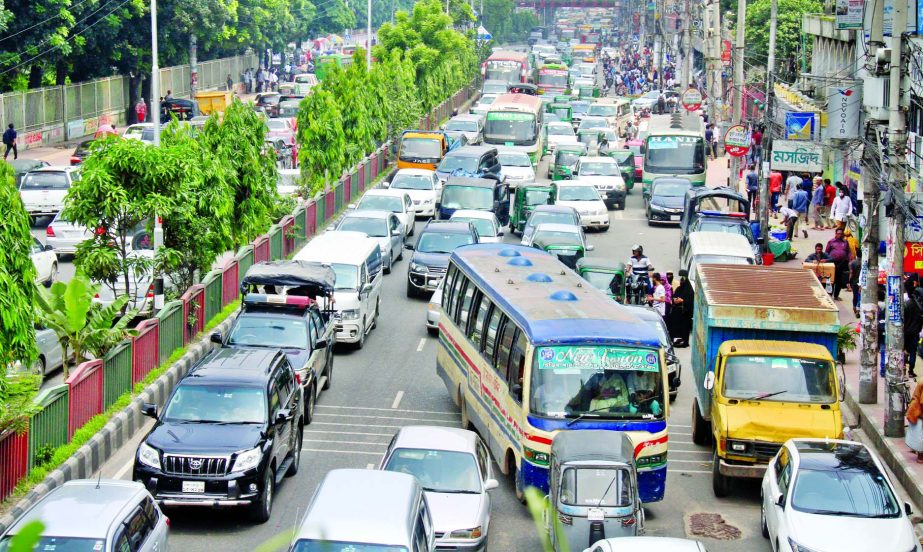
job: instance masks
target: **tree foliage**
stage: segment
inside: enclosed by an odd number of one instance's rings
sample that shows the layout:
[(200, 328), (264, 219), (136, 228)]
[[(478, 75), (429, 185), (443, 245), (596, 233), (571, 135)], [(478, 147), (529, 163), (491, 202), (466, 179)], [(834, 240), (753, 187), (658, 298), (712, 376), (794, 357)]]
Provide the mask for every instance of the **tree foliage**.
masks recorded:
[(538, 25), (538, 18), (534, 10), (517, 10), (513, 0), (484, 0), (483, 24), (492, 35), (494, 42), (510, 42), (523, 39), (534, 26)]
[(12, 167), (5, 162), (0, 164), (0, 246), (0, 374), (5, 373), (5, 368), (18, 361), (27, 366), (31, 366), (37, 356), (31, 307), (34, 295), (36, 273), (31, 258), (32, 237), (30, 232), (29, 219), (15, 185)]
[[(800, 46), (802, 14), (823, 12), (823, 4), (818, 0), (778, 0), (776, 50), (777, 70), (781, 68), (785, 74), (788, 65), (787, 61), (794, 58)], [(747, 4), (746, 25), (746, 60), (749, 65), (765, 66), (768, 58), (769, 26), (771, 7), (771, 0), (755, 0)]]

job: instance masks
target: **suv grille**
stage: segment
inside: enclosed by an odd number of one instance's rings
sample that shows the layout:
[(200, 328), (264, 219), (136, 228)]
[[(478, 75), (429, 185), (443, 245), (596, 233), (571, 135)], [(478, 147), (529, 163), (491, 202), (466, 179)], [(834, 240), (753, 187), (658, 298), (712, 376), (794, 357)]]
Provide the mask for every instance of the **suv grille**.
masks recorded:
[(429, 272), (432, 273), (444, 273), (448, 270), (447, 269), (446, 267), (429, 267)]
[(221, 476), (226, 475), (228, 468), (228, 457), (180, 456), (164, 455), (164, 471), (169, 474), (180, 475), (207, 476)]
[(782, 445), (777, 443), (755, 442), (754, 447), (755, 456), (760, 460), (770, 461), (774, 457)]

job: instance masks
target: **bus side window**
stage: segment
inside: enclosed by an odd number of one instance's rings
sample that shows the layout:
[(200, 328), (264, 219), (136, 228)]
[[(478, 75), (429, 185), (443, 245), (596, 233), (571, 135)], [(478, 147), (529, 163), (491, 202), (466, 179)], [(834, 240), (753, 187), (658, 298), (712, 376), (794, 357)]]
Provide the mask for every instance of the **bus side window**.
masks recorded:
[(466, 330), (473, 297), (476, 290), (475, 286), (469, 280), (464, 287), (460, 297), (460, 305), (458, 311), (455, 315), (455, 321), (461, 330), (467, 334)]
[(508, 385), (514, 398), (518, 402), (522, 403), (522, 389), (525, 364), (525, 353), (527, 345), (527, 341), (522, 331), (517, 328), (514, 341), (514, 345), (511, 351), (507, 374)]
[(483, 349), (483, 355), (489, 362), (493, 359), (496, 346), (497, 335), (503, 313), (500, 309), (495, 306), (494, 307), (489, 319), (485, 333), (485, 336)]
[(470, 325), (468, 334), (472, 342), (477, 346), (479, 350), (482, 349), (482, 343), (486, 328), (485, 327), (487, 318), (492, 306), (491, 300), (481, 293), (478, 293), (476, 315), (472, 320)]
[(456, 284), (458, 271), (454, 265), (450, 265), (443, 285), (442, 302), (442, 306), (448, 316), (451, 318), (454, 313), (452, 308), (453, 304), (452, 300), (454, 297), (454, 285)]
[(505, 378), (507, 369), (506, 369), (513, 341), (514, 334), (516, 327), (509, 319), (504, 317), (500, 329), (498, 343), (494, 361), (494, 367), (498, 374)]

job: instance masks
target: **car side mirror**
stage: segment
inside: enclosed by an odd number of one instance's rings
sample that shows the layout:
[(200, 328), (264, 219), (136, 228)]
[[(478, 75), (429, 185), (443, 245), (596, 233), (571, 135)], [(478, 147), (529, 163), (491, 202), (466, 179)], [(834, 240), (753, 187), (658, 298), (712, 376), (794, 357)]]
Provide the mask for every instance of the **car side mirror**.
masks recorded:
[(396, 230), (392, 230), (391, 235), (394, 236), (400, 236), (401, 234), (401, 230), (399, 229), (394, 229)]
[(383, 181), (382, 184), (382, 188), (389, 188), (391, 183), (388, 181)]
[(335, 226), (328, 226), (326, 230), (327, 231), (335, 231)]
[(219, 332), (215, 332), (210, 335), (210, 342), (221, 345), (223, 344), (223, 337), (221, 333)]
[(325, 339), (319, 339), (315, 344), (315, 349), (322, 349), (327, 348), (329, 342)]
[(588, 244), (586, 247), (586, 251), (593, 251), (595, 248), (595, 246), (591, 244)]
[(705, 390), (710, 390), (714, 387), (715, 375), (715, 371), (709, 371), (706, 375), (703, 382), (703, 386)]
[(499, 237), (503, 237), (505, 233), (504, 232), (503, 230), (499, 230), (497, 233), (498, 238)]
[(413, 251), (414, 249), (414, 244), (407, 243), (403, 245), (405, 249)]
[(484, 482), (484, 489), (488, 491), (499, 487), (499, 482), (495, 479), (489, 479)]
[(904, 510), (907, 516), (912, 516), (913, 512), (912, 505), (908, 502), (904, 502)]
[(776, 497), (774, 503), (777, 506), (784, 509), (785, 505), (785, 499), (783, 494), (779, 493)]
[(290, 410), (286, 409), (281, 409), (277, 414), (275, 420), (275, 424), (283, 424), (291, 419), (291, 414)]
[(347, 207), (348, 210), (352, 210), (356, 209), (356, 204), (353, 203), (349, 203)]
[(156, 404), (150, 403), (144, 403), (142, 407), (142, 415), (146, 416), (156, 420), (158, 417), (157, 408)]
[(361, 293), (364, 294), (370, 294), (373, 288), (372, 284), (368, 283), (367, 283), (362, 286)]
[(49, 244), (44, 246), (44, 251), (49, 252), (49, 251), (53, 251), (53, 246)]

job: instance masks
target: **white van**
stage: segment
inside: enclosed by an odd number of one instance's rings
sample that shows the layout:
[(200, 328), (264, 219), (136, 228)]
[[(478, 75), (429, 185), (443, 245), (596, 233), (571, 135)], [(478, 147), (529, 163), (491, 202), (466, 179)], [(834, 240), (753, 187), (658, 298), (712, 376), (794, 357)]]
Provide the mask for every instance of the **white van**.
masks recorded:
[(748, 240), (743, 235), (720, 232), (714, 232), (700, 231), (689, 234), (689, 244), (680, 260), (680, 267), (688, 271), (690, 281), (695, 283), (697, 266), (704, 264), (720, 264), (733, 265), (756, 264), (753, 248)]
[(337, 342), (353, 343), (358, 348), (362, 348), (367, 334), (376, 326), (380, 310), (380, 296), (382, 280), (382, 258), (378, 241), (361, 232), (341, 231), (329, 231), (311, 240), (293, 259), (328, 264), (333, 270), (336, 277), (334, 300)]

